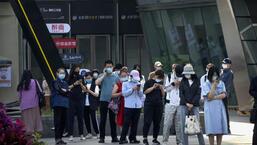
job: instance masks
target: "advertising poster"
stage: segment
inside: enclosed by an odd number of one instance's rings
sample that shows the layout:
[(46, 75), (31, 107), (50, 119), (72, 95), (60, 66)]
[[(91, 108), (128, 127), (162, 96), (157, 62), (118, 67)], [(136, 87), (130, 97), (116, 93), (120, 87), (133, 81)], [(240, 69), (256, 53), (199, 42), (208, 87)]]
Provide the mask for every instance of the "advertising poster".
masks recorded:
[(11, 65), (0, 65), (0, 88), (12, 87), (11, 86)]

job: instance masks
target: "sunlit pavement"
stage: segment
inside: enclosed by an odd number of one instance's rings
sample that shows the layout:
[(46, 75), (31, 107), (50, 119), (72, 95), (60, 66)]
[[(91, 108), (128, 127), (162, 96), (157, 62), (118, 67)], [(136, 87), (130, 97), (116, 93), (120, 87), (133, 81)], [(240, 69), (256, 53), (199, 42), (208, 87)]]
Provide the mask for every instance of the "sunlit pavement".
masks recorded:
[[(252, 135), (253, 131), (253, 124), (248, 123), (248, 117), (243, 117), (237, 116), (234, 112), (232, 113), (231, 114), (231, 124), (230, 122), (232, 134), (224, 136), (222, 145), (251, 145)], [(73, 145), (94, 145), (99, 144), (97, 139), (96, 138), (90, 139), (84, 141), (80, 141), (80, 138), (74, 138), (74, 141), (69, 143), (68, 138), (64, 138), (64, 141), (68, 142), (68, 144)], [(189, 145), (198, 145), (198, 142), (196, 136), (193, 136), (189, 137)], [(56, 143), (55, 142), (53, 138), (49, 138), (47, 139), (42, 139), (49, 145), (53, 145)], [(174, 136), (170, 136), (168, 145), (175, 145), (175, 138)], [(106, 136), (105, 145), (111, 145), (115, 143), (111, 143), (111, 138)], [(204, 135), (206, 144), (208, 144), (208, 137)], [(150, 144), (151, 145), (152, 137), (149, 137), (148, 140)], [(142, 136), (138, 137), (138, 138), (141, 142), (142, 145)], [(160, 141), (162, 140), (162, 136), (160, 136), (158, 140)]]

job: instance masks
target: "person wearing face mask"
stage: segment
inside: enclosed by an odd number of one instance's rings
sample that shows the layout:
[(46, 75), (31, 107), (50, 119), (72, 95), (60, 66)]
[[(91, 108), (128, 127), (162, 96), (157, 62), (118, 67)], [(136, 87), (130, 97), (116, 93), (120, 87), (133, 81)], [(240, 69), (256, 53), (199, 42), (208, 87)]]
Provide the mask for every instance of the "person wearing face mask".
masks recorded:
[(114, 99), (118, 99), (118, 111), (116, 119), (116, 124), (120, 127), (122, 127), (124, 122), (124, 97), (122, 95), (122, 84), (128, 81), (128, 69), (127, 67), (123, 67), (120, 71), (119, 80), (115, 85), (112, 92), (112, 98)]
[(180, 136), (179, 119), (178, 108), (180, 103), (179, 92), (179, 88), (180, 82), (182, 78), (182, 74), (183, 68), (181, 65), (177, 64), (173, 64), (172, 67), (172, 71), (168, 76), (166, 79), (165, 88), (166, 95), (165, 104), (164, 118), (163, 135), (163, 144), (168, 144), (168, 139), (170, 134), (170, 130), (173, 125), (175, 125), (175, 126), (177, 145), (180, 145), (181, 143)]
[(217, 141), (217, 145), (221, 145), (222, 143), (222, 136), (229, 133), (228, 132), (227, 119), (225, 107), (222, 100), (226, 97), (226, 93), (225, 84), (220, 80), (219, 75), (219, 70), (217, 67), (213, 66), (209, 69), (207, 80), (203, 85), (202, 90), (204, 98), (204, 112), (205, 118), (204, 116), (205, 124), (205, 131), (209, 138), (209, 141), (210, 145), (214, 145), (214, 138), (216, 135)]
[(65, 124), (67, 112), (67, 110), (69, 107), (69, 87), (67, 82), (65, 81), (66, 75), (64, 68), (59, 68), (57, 71), (56, 76), (57, 74), (57, 79), (53, 82), (52, 87), (52, 104), (54, 112), (54, 121), (55, 133), (55, 137), (56, 145), (65, 145), (66, 143), (62, 140), (62, 136), (65, 128)]
[(154, 76), (155, 71), (160, 70), (162, 70), (163, 65), (162, 64), (160, 61), (156, 61), (154, 64), (154, 71), (149, 73), (148, 80), (152, 79)]
[(233, 82), (234, 76), (233, 72), (231, 68), (232, 62), (229, 58), (225, 58), (222, 62), (222, 68), (223, 68), (221, 72), (221, 79), (225, 84), (226, 89), (227, 93), (227, 98), (226, 96), (223, 100), (223, 102), (225, 106), (227, 117), (227, 121), (228, 129), (229, 133), (231, 133), (230, 126), (230, 122), (228, 108), (228, 98), (230, 98), (234, 97), (233, 94), (234, 89)]
[(153, 144), (159, 145), (161, 143), (157, 140), (160, 128), (160, 123), (162, 118), (163, 110), (163, 103), (162, 99), (165, 95), (163, 84), (164, 77), (164, 73), (162, 70), (159, 70), (155, 71), (155, 77), (147, 81), (146, 82), (144, 86), (144, 93), (146, 96), (146, 98), (144, 104), (144, 116), (143, 135), (143, 144), (145, 145), (149, 145), (147, 138), (152, 121), (153, 123)]
[(130, 143), (137, 144), (138, 144), (141, 142), (136, 139), (137, 133), (138, 122), (140, 117), (141, 107), (142, 109), (142, 103), (141, 99), (143, 96), (143, 90), (139, 89), (141, 88), (140, 79), (140, 75), (138, 71), (137, 70), (133, 70), (130, 72), (131, 80), (123, 83), (122, 88), (122, 95), (124, 96), (125, 100), (125, 101), (124, 122), (122, 130), (119, 144), (127, 144), (128, 142), (126, 138), (129, 129), (130, 127), (130, 135), (129, 137)]
[(82, 91), (82, 87), (81, 84), (83, 83), (83, 79), (81, 75), (79, 74), (80, 70), (80, 67), (77, 65), (73, 65), (70, 72), (69, 79), (68, 83), (69, 83), (71, 90), (71, 96), (69, 99), (70, 103), (69, 112), (69, 137), (69, 141), (73, 141), (73, 133), (74, 121), (74, 117), (77, 116), (78, 126), (79, 133), (80, 137), (80, 140), (85, 140), (85, 138), (83, 134), (83, 129), (84, 103), (84, 95)]
[(117, 63), (114, 68), (114, 72), (113, 72), (118, 78), (120, 74), (120, 72), (121, 68), (122, 70), (123, 65), (119, 63)]
[(99, 138), (99, 130), (96, 118), (96, 111), (98, 107), (99, 103), (99, 98), (98, 100), (99, 94), (99, 87), (95, 84), (95, 80), (93, 79), (92, 74), (91, 72), (86, 72), (83, 77), (84, 83), (81, 84), (85, 97), (84, 116), (84, 120), (87, 131), (88, 135), (87, 133), (86, 139), (90, 139), (92, 138), (91, 125), (90, 121), (92, 121), (93, 127), (96, 134), (97, 138)]
[(99, 71), (97, 69), (93, 69), (95, 70), (92, 70), (92, 74), (94, 74), (92, 76), (95, 81), (97, 79), (99, 75)]
[(117, 137), (116, 127), (115, 118), (115, 114), (112, 110), (108, 108), (109, 102), (111, 101), (112, 95), (112, 91), (114, 86), (119, 80), (117, 76), (113, 74), (113, 63), (111, 60), (107, 60), (105, 63), (105, 68), (103, 72), (96, 81), (96, 85), (101, 85), (100, 104), (100, 138), (99, 143), (105, 143), (105, 131), (107, 115), (108, 111), (109, 113), (109, 117), (110, 125), (111, 129), (112, 143), (119, 142), (118, 138)]
[[(199, 105), (200, 99), (200, 92), (201, 94), (200, 86), (200, 82), (195, 73), (192, 65), (191, 64), (187, 64), (184, 66), (183, 73), (181, 73), (185, 76), (183, 78), (181, 81), (179, 90), (180, 92), (179, 97), (180, 95), (180, 105), (178, 110), (178, 114), (180, 114), (180, 125), (181, 139), (182, 145), (188, 145), (188, 136), (189, 135), (185, 134), (185, 119), (187, 115), (192, 113), (193, 114), (197, 116), (198, 120), (200, 120), (199, 113), (199, 109), (200, 103)], [(203, 145), (205, 144), (202, 132), (201, 132), (197, 134), (199, 145)]]
[[(208, 65), (207, 63), (206, 70), (206, 74), (203, 75), (200, 79), (200, 84), (201, 88), (203, 87), (204, 83), (208, 80), (208, 75), (209, 69), (213, 66), (215, 66), (211, 63), (209, 63)], [(201, 93), (201, 100), (204, 100), (204, 98), (202, 94), (202, 91)], [(202, 90), (204, 89), (201, 89), (201, 91)]]

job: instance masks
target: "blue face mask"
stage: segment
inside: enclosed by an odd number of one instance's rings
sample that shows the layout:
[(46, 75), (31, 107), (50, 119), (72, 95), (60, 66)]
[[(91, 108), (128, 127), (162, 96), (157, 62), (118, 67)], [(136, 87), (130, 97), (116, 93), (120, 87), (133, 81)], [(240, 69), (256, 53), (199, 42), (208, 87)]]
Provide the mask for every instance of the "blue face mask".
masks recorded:
[(114, 70), (110, 67), (109, 67), (105, 69), (106, 73), (111, 74), (113, 71)]
[(90, 79), (85, 79), (85, 83), (87, 84), (91, 84), (92, 82), (92, 80)]
[(124, 82), (128, 81), (128, 77), (120, 77), (120, 81), (123, 82)]
[(58, 78), (61, 80), (65, 79), (65, 74), (60, 74), (59, 73)]

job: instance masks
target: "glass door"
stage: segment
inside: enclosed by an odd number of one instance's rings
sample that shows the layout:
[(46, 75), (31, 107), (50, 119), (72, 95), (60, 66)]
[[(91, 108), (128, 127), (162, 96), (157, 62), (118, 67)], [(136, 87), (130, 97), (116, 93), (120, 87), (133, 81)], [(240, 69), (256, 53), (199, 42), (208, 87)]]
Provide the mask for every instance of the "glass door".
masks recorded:
[(133, 69), (134, 64), (139, 64), (141, 65), (142, 73), (143, 74), (146, 76), (150, 72), (151, 66), (150, 57), (149, 59), (149, 54), (146, 49), (145, 43), (144, 36), (139, 34), (140, 35), (124, 35), (123, 40), (123, 62), (130, 70)]
[(100, 70), (103, 68), (103, 64), (105, 60), (110, 58), (110, 36), (108, 35), (85, 35), (81, 36), (77, 36), (78, 44), (78, 51), (76, 51), (84, 57), (84, 60), (82, 64), (82, 68), (92, 69), (96, 69), (96, 68)]

